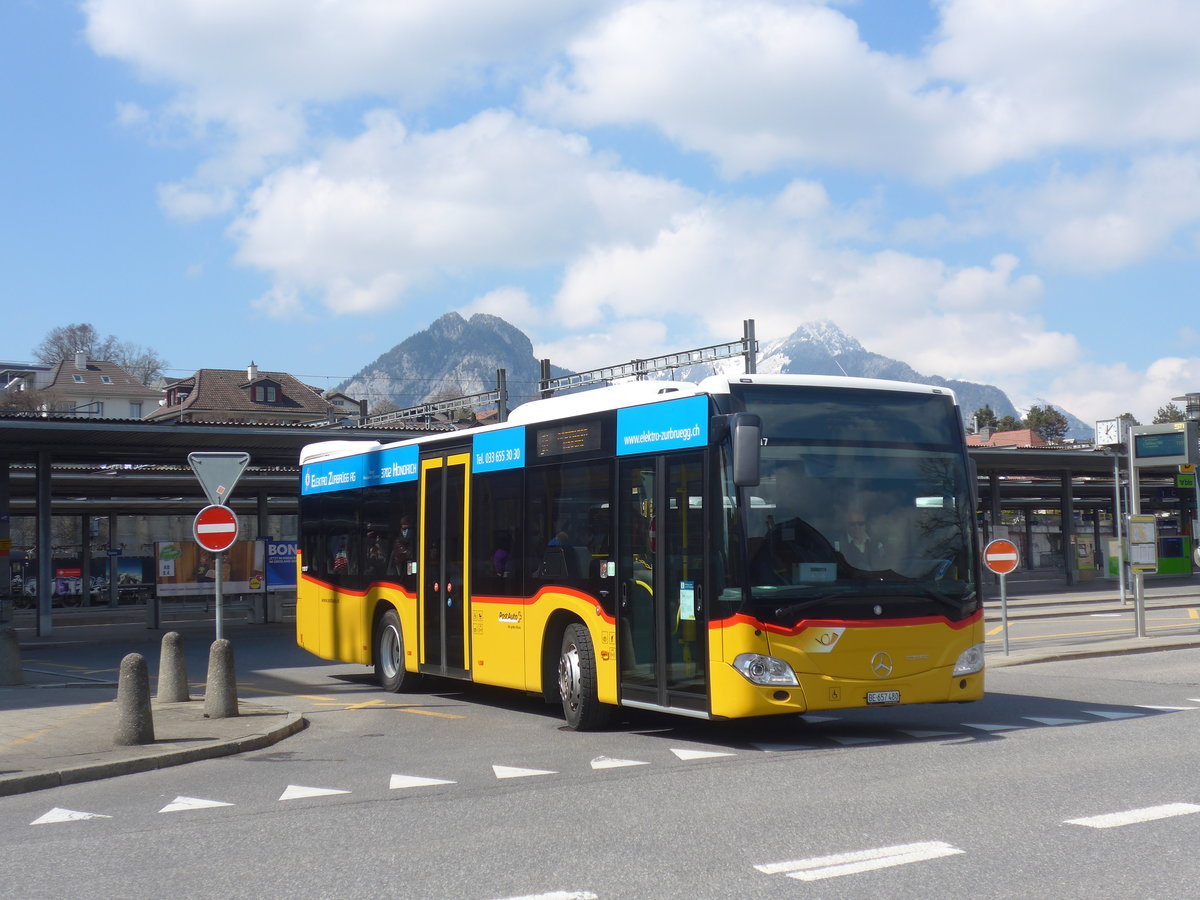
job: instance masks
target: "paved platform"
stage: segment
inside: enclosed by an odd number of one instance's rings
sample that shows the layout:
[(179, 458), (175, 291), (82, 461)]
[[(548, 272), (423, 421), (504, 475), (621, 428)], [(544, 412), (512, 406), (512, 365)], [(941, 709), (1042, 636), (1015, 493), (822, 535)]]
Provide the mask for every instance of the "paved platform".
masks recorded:
[[(294, 734), (308, 724), (301, 715), (257, 702), (240, 701), (238, 717), (206, 719), (202, 694), (189, 702), (152, 704), (155, 741), (151, 745), (116, 747), (116, 682), (43, 670), (33, 663), (39, 647), (68, 644), (133, 644), (177, 627), (168, 621), (159, 630), (146, 629), (144, 613), (105, 615), (92, 611), (56, 615), (56, 623), (51, 637), (37, 638), (28, 619), (12, 622), (21, 650), (24, 684), (0, 686), (0, 796), (175, 765), (262, 748)], [(1132, 610), (1132, 594), (1123, 603), (1116, 583), (1103, 582), (1064, 587), (1060, 580), (1027, 578), (1005, 584), (1010, 616), (1018, 619)], [(1002, 655), (996, 642), (989, 639), (985, 663), (992, 669), (1038, 662), (1200, 647), (1200, 619), (1195, 627), (1164, 636), (1138, 638), (1131, 633), (1091, 639), (1069, 639)], [(1148, 608), (1200, 607), (1200, 577), (1148, 580), (1145, 594)], [(991, 627), (1000, 617), (999, 591), (994, 584), (985, 589), (985, 618)]]

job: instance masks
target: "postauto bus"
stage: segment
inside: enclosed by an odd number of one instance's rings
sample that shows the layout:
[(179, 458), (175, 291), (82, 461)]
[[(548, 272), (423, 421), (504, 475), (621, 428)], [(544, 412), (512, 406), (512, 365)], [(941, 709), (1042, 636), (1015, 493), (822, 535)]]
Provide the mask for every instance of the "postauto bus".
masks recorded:
[(808, 376), (711, 376), (697, 384), (644, 381), (534, 401), (515, 409), (506, 423), (392, 443), (324, 442), (303, 449), (297, 621), (298, 643), (322, 658), (372, 666), (385, 689), (412, 691), (426, 674), (509, 687), (560, 702), (569, 725), (580, 730), (602, 727), (621, 706), (716, 720), (854, 707), (975, 700), (982, 696), (984, 658), (978, 539), (974, 525), (973, 479), (955, 395), (941, 388), (874, 380)]

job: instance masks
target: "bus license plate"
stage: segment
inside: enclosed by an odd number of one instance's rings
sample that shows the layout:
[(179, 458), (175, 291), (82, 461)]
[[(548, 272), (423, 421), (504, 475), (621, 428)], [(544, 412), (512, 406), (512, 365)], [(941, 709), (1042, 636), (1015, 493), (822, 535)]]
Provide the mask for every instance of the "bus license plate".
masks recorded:
[(875, 691), (866, 693), (866, 701), (868, 705), (879, 705), (898, 704), (900, 701), (900, 691)]

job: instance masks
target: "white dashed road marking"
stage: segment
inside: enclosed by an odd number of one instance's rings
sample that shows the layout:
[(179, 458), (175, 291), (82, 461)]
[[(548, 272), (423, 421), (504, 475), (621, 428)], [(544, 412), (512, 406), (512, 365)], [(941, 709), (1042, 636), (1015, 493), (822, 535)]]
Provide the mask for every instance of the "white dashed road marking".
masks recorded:
[(755, 866), (763, 874), (782, 874), (804, 881), (813, 881), (853, 874), (960, 854), (964, 851), (942, 841), (931, 841), (837, 854)]
[(1088, 817), (1065, 820), (1065, 824), (1072, 824), (1095, 828), (1110, 828), (1141, 823), (1200, 812), (1200, 805), (1185, 803), (1173, 803), (1156, 806)]

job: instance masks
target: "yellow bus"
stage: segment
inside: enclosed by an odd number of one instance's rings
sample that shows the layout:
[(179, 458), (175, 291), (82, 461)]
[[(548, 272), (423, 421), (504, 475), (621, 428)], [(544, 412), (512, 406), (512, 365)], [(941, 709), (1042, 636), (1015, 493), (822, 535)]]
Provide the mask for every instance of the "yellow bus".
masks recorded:
[(977, 700), (983, 694), (984, 638), (972, 470), (955, 397), (946, 389), (866, 379), (755, 374), (708, 377), (699, 383), (642, 381), (529, 402), (500, 424), (392, 443), (326, 441), (302, 451), (297, 640), (321, 658), (372, 666), (384, 689), (410, 691), (428, 674), (542, 694), (579, 731), (603, 727), (621, 706), (716, 720), (868, 706)]

